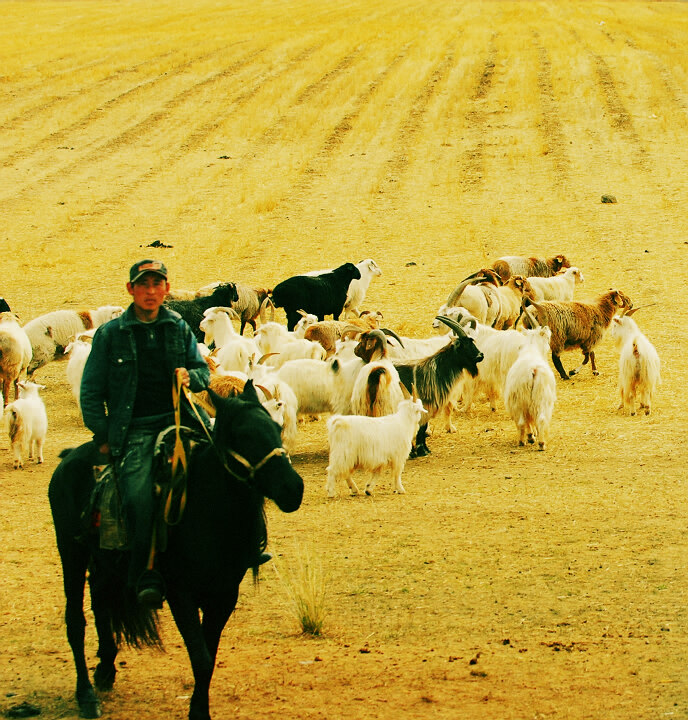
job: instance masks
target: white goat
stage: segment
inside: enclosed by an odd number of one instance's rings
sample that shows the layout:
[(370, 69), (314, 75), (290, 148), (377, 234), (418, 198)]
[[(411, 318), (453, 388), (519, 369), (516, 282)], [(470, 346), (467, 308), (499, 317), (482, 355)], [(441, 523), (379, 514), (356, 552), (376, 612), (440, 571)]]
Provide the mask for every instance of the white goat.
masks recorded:
[(207, 346), (213, 341), (217, 349), (215, 355), (218, 366), (228, 371), (235, 370), (243, 372), (248, 371), (250, 361), (258, 356), (259, 352), (256, 344), (252, 338), (243, 337), (233, 327), (230, 316), (237, 316), (231, 308), (219, 307), (212, 307), (205, 310), (203, 319), (200, 324), (200, 328), (205, 334), (205, 342)]
[(380, 472), (388, 467), (392, 471), (394, 492), (404, 493), (401, 476), (424, 411), (422, 403), (419, 399), (402, 400), (395, 414), (379, 417), (333, 415), (327, 422), (329, 449), (329, 459), (326, 488), (328, 497), (335, 497), (337, 482), (344, 479), (354, 495), (359, 492), (352, 476), (354, 469), (365, 469), (373, 474), (366, 486), (366, 494), (370, 495)]
[(253, 337), (260, 354), (270, 356), (265, 359), (265, 364), (274, 367), (279, 367), (288, 361), (303, 358), (325, 360), (326, 352), (320, 344), (304, 339), (303, 335), (311, 320), (317, 323), (317, 317), (310, 315), (305, 315), (297, 324), (294, 331), (288, 331), (285, 326), (273, 321), (268, 322), (260, 326)]
[(333, 412), (344, 413), (348, 412), (351, 387), (347, 396), (344, 384), (340, 380), (339, 376), (342, 365), (338, 360), (327, 361), (306, 359), (288, 361), (275, 371), (277, 377), (287, 383), (293, 391), (297, 398), (299, 415), (316, 415), (326, 412)]
[(572, 266), (552, 277), (542, 277), (532, 276), (527, 278), (533, 290), (536, 303), (543, 300), (568, 301), (573, 301), (575, 286), (585, 281), (582, 273), (579, 268)]
[(39, 390), (45, 389), (45, 386), (27, 381), (22, 381), (18, 383), (19, 389), (19, 398), (5, 407), (5, 421), (13, 452), (15, 469), (23, 468), (23, 457), (28, 449), (28, 460), (35, 458), (38, 464), (43, 462), (43, 445), (47, 432), (48, 422), (45, 406), (39, 394)]
[(56, 310), (33, 319), (24, 326), (27, 335), (31, 343), (33, 356), (26, 372), (30, 378), (36, 370), (51, 361), (64, 358), (64, 351), (66, 347), (78, 333), (98, 327), (102, 324), (115, 318), (122, 314), (124, 310), (121, 306), (102, 306), (95, 310), (78, 311), (74, 310)]
[(446, 315), (464, 327), (484, 356), (483, 360), (478, 365), (478, 373), (474, 378), (465, 372), (462, 378), (461, 392), (465, 413), (470, 412), (476, 393), (485, 392), (492, 411), (496, 411), (496, 402), (502, 395), (507, 373), (517, 358), (521, 349), (527, 342), (523, 333), (515, 330), (497, 330), (477, 322), (464, 308), (454, 308)]
[(398, 372), (390, 361), (380, 360), (368, 363), (361, 368), (355, 380), (351, 396), (351, 414), (377, 417), (392, 414), (396, 411), (400, 403), (404, 398), (402, 391)]
[(641, 332), (636, 323), (630, 316), (635, 310), (631, 310), (627, 314), (613, 316), (611, 327), (611, 335), (620, 351), (618, 388), (620, 397), (619, 411), (622, 409), (632, 415), (636, 415), (636, 400), (641, 408), (645, 410), (646, 415), (650, 414), (656, 386), (661, 383), (660, 368), (660, 360), (655, 348), (645, 335)]
[(288, 331), (286, 327), (278, 322), (270, 321), (257, 328), (254, 339), (259, 351), (262, 355), (280, 352), (284, 345), (296, 337), (292, 331)]
[(8, 404), (10, 387), (14, 384), (15, 394), (15, 400), (18, 396), (18, 378), (28, 367), (32, 357), (31, 343), (25, 331), (19, 324), (15, 315), (10, 312), (1, 312), (0, 317), (0, 382), (2, 386), (2, 396), (4, 404)]
[(261, 392), (263, 388), (267, 389), (275, 399), (283, 403), (282, 442), (285, 449), (290, 454), (295, 453), (298, 430), (298, 399), (288, 383), (282, 380), (275, 374), (274, 370), (263, 365), (252, 365), (250, 369), (250, 375), (258, 392)]
[(368, 289), (371, 282), (375, 277), (381, 276), (382, 272), (376, 262), (372, 259), (368, 258), (356, 264), (356, 266), (359, 270), (361, 275), (360, 279), (355, 279), (351, 281), (348, 291), (343, 313), (343, 317), (351, 316), (358, 317)]
[(67, 380), (77, 403), (80, 407), (80, 388), (83, 371), (91, 350), (91, 340), (95, 330), (89, 330), (79, 334), (73, 341), (66, 346), (65, 353), (68, 357), (66, 372)]
[(302, 315), (301, 319), (296, 324), (292, 332), (294, 337), (303, 339), (306, 329), (310, 326), (318, 322), (318, 318), (316, 315), (307, 313), (304, 311), (298, 311)]
[(522, 332), (528, 340), (521, 350), (517, 359), (511, 367), (507, 375), (504, 390), (504, 400), (506, 408), (516, 425), (519, 433), (519, 445), (524, 446), (526, 441), (533, 444), (537, 438), (538, 450), (545, 450), (548, 432), (556, 397), (556, 383), (554, 375), (547, 361), (551, 332), (547, 326)]
[(430, 356), (452, 341), (452, 335), (436, 335), (426, 338), (412, 338), (404, 336), (399, 336), (403, 346), (402, 348), (396, 338), (392, 337), (388, 338), (387, 350), (389, 359), (400, 360), (412, 360), (425, 358)]

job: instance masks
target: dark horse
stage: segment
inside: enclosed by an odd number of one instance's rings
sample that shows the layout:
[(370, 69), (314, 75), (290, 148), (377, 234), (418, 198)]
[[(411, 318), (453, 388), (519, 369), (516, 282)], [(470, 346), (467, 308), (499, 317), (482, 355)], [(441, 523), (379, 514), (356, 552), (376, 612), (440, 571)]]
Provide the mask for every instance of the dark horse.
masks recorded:
[[(218, 411), (211, 442), (196, 448), (189, 461), (187, 505), (179, 523), (169, 529), (167, 549), (157, 556), (158, 567), (166, 583), (168, 603), (188, 651), (195, 682), (189, 710), (190, 720), (209, 720), (209, 689), (221, 633), (236, 605), (239, 586), (248, 568), (254, 565), (266, 539), (263, 505), (265, 497), (272, 499), (283, 512), (298, 510), (303, 496), (303, 482), (281, 447), (280, 429), (260, 403), (250, 381), (241, 396), (225, 399), (211, 395)], [(94, 444), (87, 443), (71, 451), (57, 467), (50, 482), (49, 496), (64, 579), (67, 635), (74, 657), (77, 676), (76, 694), (82, 718), (101, 717), (100, 703), (89, 679), (84, 652), (85, 619), (83, 609), (85, 580), (88, 569), (91, 599), (99, 645), (94, 681), (99, 690), (109, 690), (115, 681), (115, 659), (121, 640), (135, 646), (160, 645), (157, 629), (157, 613), (138, 606), (133, 590), (126, 588), (127, 553), (99, 549), (97, 538), (86, 541), (78, 538), (83, 528), (80, 517), (88, 502), (93, 484)]]

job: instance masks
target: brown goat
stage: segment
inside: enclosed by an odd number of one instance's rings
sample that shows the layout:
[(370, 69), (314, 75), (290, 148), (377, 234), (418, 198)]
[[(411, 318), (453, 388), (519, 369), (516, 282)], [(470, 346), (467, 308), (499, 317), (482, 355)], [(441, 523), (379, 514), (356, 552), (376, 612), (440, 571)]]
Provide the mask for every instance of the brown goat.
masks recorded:
[[(530, 328), (547, 325), (551, 331), (550, 347), (554, 366), (564, 380), (578, 373), (590, 359), (593, 376), (599, 374), (596, 367), (594, 347), (599, 343), (617, 311), (632, 308), (632, 301), (620, 290), (611, 290), (598, 298), (594, 303), (545, 301), (536, 303), (524, 299), (524, 325)], [(561, 362), (560, 355), (563, 351), (578, 348), (583, 352), (583, 361), (581, 365), (567, 374)]]
[(498, 298), (499, 304), (499, 310), (493, 324), (494, 329), (505, 330), (514, 327), (521, 313), (522, 301), (526, 298), (532, 301), (535, 300), (535, 293), (527, 278), (521, 275), (512, 275), (504, 285), (494, 288), (494, 292)]

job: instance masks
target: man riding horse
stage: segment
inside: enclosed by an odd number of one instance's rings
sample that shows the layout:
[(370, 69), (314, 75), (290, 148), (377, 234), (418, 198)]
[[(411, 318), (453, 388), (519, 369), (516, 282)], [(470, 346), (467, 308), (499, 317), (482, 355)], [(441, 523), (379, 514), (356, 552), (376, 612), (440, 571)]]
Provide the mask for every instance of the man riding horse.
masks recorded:
[(193, 332), (180, 315), (164, 306), (163, 302), (170, 288), (166, 266), (162, 262), (148, 259), (136, 263), (131, 267), (126, 288), (134, 300), (121, 316), (99, 327), (93, 338), (92, 348), (84, 370), (81, 386), (81, 406), (84, 423), (93, 433), (101, 464), (113, 463), (121, 496), (124, 519), (129, 535), (130, 554), (128, 584), (135, 589), (139, 602), (147, 607), (160, 608), (164, 597), (164, 586), (161, 575), (153, 569), (151, 546), (156, 507), (153, 490), (152, 471), (154, 445), (159, 432), (174, 423), (173, 388), (175, 377), (179, 376), (183, 385), (196, 392), (205, 388), (209, 380), (209, 369), (201, 355)]

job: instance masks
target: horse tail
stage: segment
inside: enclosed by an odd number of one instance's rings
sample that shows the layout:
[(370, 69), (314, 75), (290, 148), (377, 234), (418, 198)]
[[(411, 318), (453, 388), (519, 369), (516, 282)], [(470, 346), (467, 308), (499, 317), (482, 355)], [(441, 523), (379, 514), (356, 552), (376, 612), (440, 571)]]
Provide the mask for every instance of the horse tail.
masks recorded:
[(135, 594), (126, 582), (126, 567), (129, 555), (115, 551), (101, 551), (97, 553), (94, 566), (89, 577), (93, 605), (99, 602), (107, 605), (112, 630), (118, 648), (124, 641), (128, 646), (138, 649), (152, 647), (163, 651), (163, 644), (159, 634), (157, 612), (139, 604)]

